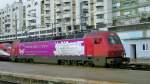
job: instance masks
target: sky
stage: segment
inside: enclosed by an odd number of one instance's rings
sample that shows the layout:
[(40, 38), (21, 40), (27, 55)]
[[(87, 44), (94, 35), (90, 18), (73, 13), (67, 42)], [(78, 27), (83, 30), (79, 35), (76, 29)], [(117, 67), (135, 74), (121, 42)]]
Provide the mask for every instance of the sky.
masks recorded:
[(19, 1), (17, 0), (0, 0), (0, 9), (4, 8), (6, 5), (7, 4), (11, 4), (16, 1)]

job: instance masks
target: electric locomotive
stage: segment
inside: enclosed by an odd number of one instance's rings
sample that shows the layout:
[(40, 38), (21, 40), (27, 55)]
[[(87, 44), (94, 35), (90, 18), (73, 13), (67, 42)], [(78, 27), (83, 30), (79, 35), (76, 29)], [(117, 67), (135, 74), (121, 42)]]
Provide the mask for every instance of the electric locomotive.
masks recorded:
[(24, 62), (43, 62), (56, 64), (69, 64), (71, 65), (76, 64), (96, 66), (118, 65), (119, 65), (125, 62), (128, 62), (126, 57), (124, 56), (125, 52), (122, 44), (120, 39), (116, 33), (104, 31), (100, 31), (98, 32), (93, 32), (86, 34), (79, 38), (75, 38), (67, 39), (68, 38), (54, 40), (38, 41), (27, 42), (15, 41), (12, 45), (10, 54), (11, 58), (12, 61), (19, 62), (17, 61)]

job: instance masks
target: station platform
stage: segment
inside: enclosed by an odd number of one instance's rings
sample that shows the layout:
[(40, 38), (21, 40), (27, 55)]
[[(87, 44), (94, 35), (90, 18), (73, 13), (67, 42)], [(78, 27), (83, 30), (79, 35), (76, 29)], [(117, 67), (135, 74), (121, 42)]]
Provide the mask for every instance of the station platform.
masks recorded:
[(8, 84), (126, 84), (128, 83), (123, 83), (108, 81), (98, 81), (94, 80), (80, 79), (67, 78), (55, 77), (40, 75), (32, 75), (26, 74), (16, 73), (8, 72), (0, 71), (0, 81), (5, 81), (10, 83)]
[(150, 72), (148, 71), (132, 70), (124, 69), (120, 69), (114, 68), (116, 69), (111, 68), (93, 67), (74, 66), (62, 65), (41, 64), (22, 63), (8, 62), (0, 62), (0, 81), (7, 81), (16, 84), (149, 84), (150, 82), (149, 77), (150, 79)]
[(144, 65), (150, 65), (150, 59), (140, 59), (138, 60), (131, 60), (130, 64), (144, 64), (142, 65), (146, 64)]

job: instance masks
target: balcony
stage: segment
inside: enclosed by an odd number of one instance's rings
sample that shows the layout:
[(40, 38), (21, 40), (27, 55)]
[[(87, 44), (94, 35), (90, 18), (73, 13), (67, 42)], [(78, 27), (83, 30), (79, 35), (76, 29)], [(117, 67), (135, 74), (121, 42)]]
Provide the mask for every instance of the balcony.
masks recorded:
[(104, 22), (106, 21), (102, 18), (103, 19), (96, 19), (96, 21), (97, 23)]
[(65, 24), (66, 26), (70, 26), (71, 24), (70, 20), (69, 22), (65, 22)]
[(57, 15), (56, 18), (57, 19), (61, 19), (63, 17), (61, 15)]
[(61, 24), (56, 24), (57, 27), (61, 27)]
[(88, 0), (81, 0), (84, 2), (88, 2)]
[(71, 0), (63, 0), (64, 3), (71, 2)]
[(98, 2), (97, 1), (96, 6), (104, 6), (104, 2)]
[(64, 18), (68, 18), (71, 17), (71, 14), (69, 13), (65, 14), (64, 13)]
[(50, 0), (45, 0), (45, 4), (51, 3), (50, 2)]
[(36, 23), (30, 23), (30, 26), (36, 26)]
[(103, 10), (97, 10), (96, 14), (105, 14), (105, 11)]
[(50, 8), (48, 7), (43, 8), (46, 10), (44, 11), (50, 11)]
[(32, 20), (36, 20), (36, 17), (28, 17), (27, 20), (31, 21)]
[(61, 4), (61, 0), (56, 0), (56, 4)]
[(82, 8), (84, 9), (88, 9), (88, 5), (83, 5)]
[(62, 8), (64, 9), (62, 10), (71, 10), (70, 6), (66, 6)]
[(56, 12), (61, 12), (61, 10), (62, 9), (58, 8), (57, 7)]
[(47, 18), (45, 18), (45, 23), (50, 23), (51, 19)]

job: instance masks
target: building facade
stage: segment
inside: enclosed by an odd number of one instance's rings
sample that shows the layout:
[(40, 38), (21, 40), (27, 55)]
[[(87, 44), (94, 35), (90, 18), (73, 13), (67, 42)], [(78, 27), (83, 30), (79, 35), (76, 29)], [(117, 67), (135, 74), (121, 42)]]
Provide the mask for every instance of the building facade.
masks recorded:
[(150, 57), (149, 53), (150, 49), (150, 44), (149, 40), (150, 36), (150, 23), (149, 25), (150, 19), (150, 14), (149, 16), (150, 10), (150, 0), (113, 0), (112, 3), (113, 22), (113, 27), (112, 27), (108, 30), (112, 31), (117, 32), (121, 39), (124, 45), (124, 47), (126, 51), (126, 55), (132, 59), (149, 59)]
[[(6, 27), (2, 27), (4, 28), (1, 27), (4, 26), (3, 21), (4, 23), (6, 22), (1, 20), (5, 20), (0, 18), (0, 23), (1, 28), (0, 29), (4, 29), (1, 31), (10, 31), (15, 32), (16, 28), (17, 29), (19, 36), (17, 34), (18, 38), (20, 38), (30, 36), (36, 36), (40, 37), (49, 36), (53, 36), (68, 35), (87, 30), (88, 29), (103, 29), (103, 28), (107, 30), (107, 27), (112, 24), (112, 14), (110, 10), (112, 9), (112, 2), (109, 0), (25, 0), (25, 4), (17, 3), (13, 4), (11, 8), (10, 6), (11, 13), (7, 16), (11, 18), (11, 23), (7, 22)], [(1, 16), (5, 16), (3, 13)], [(16, 17), (11, 17), (11, 16), (15, 16)], [(23, 8), (23, 4), (24, 4), (24, 7)], [(22, 2), (21, 0), (19, 1)], [(13, 30), (8, 30), (11, 29)]]
[(121, 25), (125, 25), (136, 24), (145, 22), (149, 22), (150, 21), (149, 17), (150, 19), (150, 13), (149, 15), (150, 9), (150, 0), (114, 0), (112, 1), (113, 15), (113, 24), (114, 26)]
[(41, 10), (41, 0), (27, 0), (26, 5), (25, 3), (26, 9), (26, 27), (29, 29), (36, 29), (40, 27), (41, 27), (41, 15), (42, 17)]
[(20, 32), (24, 30), (25, 29), (24, 20), (25, 19), (24, 14), (24, 7), (22, 2), (14, 2), (11, 7), (12, 9), (12, 14), (11, 12), (12, 18), (12, 24), (11, 22), (12, 26), (13, 29), (11, 30), (14, 32), (18, 31), (16, 32)]
[(1, 9), (0, 14), (0, 21), (1, 19), (0, 23), (1, 21), (0, 26), (1, 24), (0, 28), (1, 26), (1, 32), (2, 34), (6, 33), (10, 33), (12, 29), (11, 30), (12, 26), (12, 23), (11, 25), (12, 19), (12, 15), (11, 17), (12, 11), (11, 13), (12, 10), (10, 5), (8, 5), (3, 9)]
[(109, 25), (110, 27), (112, 24), (112, 0), (94, 0), (94, 12), (95, 12), (94, 16), (95, 24), (94, 24), (97, 29), (100, 28), (98, 29), (103, 29), (103, 27), (106, 31)]
[(24, 28), (25, 27), (24, 24), (25, 24), (24, 19), (25, 17), (23, 15), (24, 8), (23, 6), (23, 2), (20, 0), (19, 2), (15, 2), (11, 5), (6, 5), (6, 7), (0, 10), (0, 28), (1, 36), (0, 34), (1, 39), (13, 39), (17, 36), (15, 35), (20, 33), (18, 32), (22, 33), (21, 32)]

